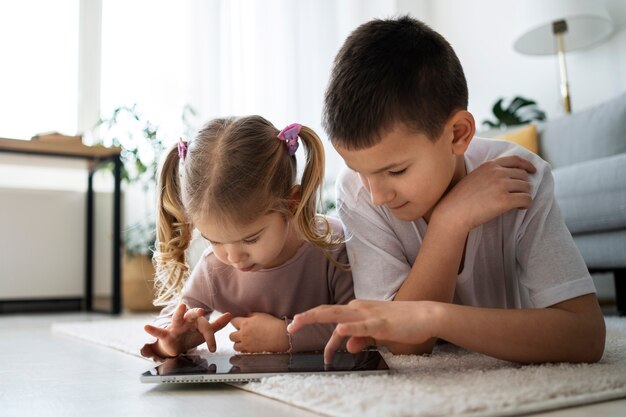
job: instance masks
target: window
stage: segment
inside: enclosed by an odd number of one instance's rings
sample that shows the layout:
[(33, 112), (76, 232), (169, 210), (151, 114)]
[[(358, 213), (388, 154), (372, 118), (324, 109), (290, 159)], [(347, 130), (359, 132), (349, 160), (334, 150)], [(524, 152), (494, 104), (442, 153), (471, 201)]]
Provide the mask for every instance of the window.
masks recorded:
[(28, 139), (35, 134), (53, 130), (68, 134), (77, 133), (77, 119), (79, 4), (79, 0), (15, 0), (0, 2), (0, 57), (2, 57), (2, 66), (0, 70), (0, 137)]

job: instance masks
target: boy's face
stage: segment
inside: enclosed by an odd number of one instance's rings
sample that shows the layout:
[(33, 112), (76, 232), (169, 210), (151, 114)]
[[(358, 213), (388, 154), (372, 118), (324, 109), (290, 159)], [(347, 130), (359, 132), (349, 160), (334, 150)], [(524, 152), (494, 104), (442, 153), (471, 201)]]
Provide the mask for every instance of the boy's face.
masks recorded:
[(462, 155), (453, 145), (453, 128), (446, 125), (441, 136), (434, 143), (425, 134), (415, 133), (399, 122), (393, 129), (382, 135), (382, 140), (377, 144), (369, 148), (360, 150), (349, 150), (336, 146), (335, 148), (350, 168), (358, 173), (363, 184), (370, 193), (373, 205), (386, 205), (395, 217), (401, 220), (411, 221), (424, 217), (428, 221), (436, 204), (465, 173)]

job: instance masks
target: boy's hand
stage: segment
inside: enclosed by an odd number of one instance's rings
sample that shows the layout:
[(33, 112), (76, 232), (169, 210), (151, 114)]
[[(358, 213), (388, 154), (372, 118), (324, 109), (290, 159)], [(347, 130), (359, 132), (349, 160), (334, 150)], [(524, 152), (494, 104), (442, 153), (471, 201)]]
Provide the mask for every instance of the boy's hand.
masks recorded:
[(204, 316), (206, 312), (201, 308), (197, 308), (188, 310), (186, 304), (180, 304), (173, 313), (172, 320), (167, 328), (162, 328), (151, 325), (144, 326), (144, 330), (152, 336), (159, 340), (151, 344), (146, 344), (141, 350), (141, 354), (145, 357), (159, 360), (165, 357), (173, 357), (185, 352), (190, 349), (199, 345), (203, 342), (206, 342), (209, 349), (213, 353), (216, 349), (216, 344), (214, 334), (227, 325), (232, 317), (230, 313), (226, 313), (216, 319), (213, 323), (209, 323)]
[(230, 334), (230, 340), (234, 342), (234, 350), (246, 353), (271, 352), (285, 352), (289, 350), (289, 337), (287, 333), (285, 321), (268, 314), (255, 312), (246, 317), (237, 317), (231, 320), (231, 324), (238, 330)]
[(294, 333), (306, 325), (317, 323), (338, 323), (333, 335), (327, 344), (324, 354), (324, 363), (332, 363), (332, 357), (338, 345), (337, 340), (342, 337), (349, 337), (347, 348), (349, 352), (356, 353), (371, 345), (374, 339), (381, 345), (383, 340), (409, 344), (421, 344), (434, 337), (434, 329), (429, 325), (432, 321), (428, 319), (431, 313), (428, 302), (385, 301), (353, 300), (347, 305), (325, 305), (317, 307), (295, 316), (288, 328), (289, 333)]
[(523, 209), (529, 208), (532, 203), (531, 190), (528, 175), (536, 171), (535, 167), (528, 161), (518, 156), (508, 156), (485, 162), (458, 182), (440, 202), (436, 207), (432, 217), (443, 216), (447, 223), (454, 221), (455, 225), (468, 232), (472, 229), (514, 208)]

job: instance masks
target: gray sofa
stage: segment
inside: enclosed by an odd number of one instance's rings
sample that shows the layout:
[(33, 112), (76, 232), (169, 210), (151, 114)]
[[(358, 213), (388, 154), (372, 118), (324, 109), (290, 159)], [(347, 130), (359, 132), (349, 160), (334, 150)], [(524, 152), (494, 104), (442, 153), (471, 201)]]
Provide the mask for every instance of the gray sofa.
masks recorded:
[(620, 315), (626, 315), (626, 92), (600, 105), (577, 112), (562, 118), (549, 121), (538, 126), (540, 155), (552, 165), (555, 184), (555, 195), (563, 214), (566, 223), (588, 267), (591, 272), (613, 272), (615, 281), (617, 309)]

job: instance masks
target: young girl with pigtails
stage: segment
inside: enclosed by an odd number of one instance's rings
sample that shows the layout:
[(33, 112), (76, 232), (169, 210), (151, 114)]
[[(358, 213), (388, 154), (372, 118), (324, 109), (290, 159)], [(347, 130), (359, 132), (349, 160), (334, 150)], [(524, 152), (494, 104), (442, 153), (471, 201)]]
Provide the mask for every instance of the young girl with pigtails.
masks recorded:
[[(345, 304), (354, 298), (352, 278), (348, 265), (342, 226), (338, 220), (317, 214), (325, 162), (323, 144), (314, 131), (304, 126), (293, 124), (280, 131), (259, 115), (238, 118), (216, 119), (208, 123), (189, 143), (181, 141), (169, 151), (160, 170), (158, 192), (157, 244), (154, 259), (156, 267), (155, 285), (157, 290), (155, 304), (165, 306), (154, 324), (145, 325), (145, 331), (157, 339), (141, 348), (142, 355), (156, 360), (179, 355), (205, 342), (212, 353), (216, 350), (215, 333), (231, 322), (236, 330), (229, 336), (238, 352), (276, 352), (322, 350), (333, 331), (333, 325), (312, 326), (304, 332), (292, 336), (285, 330), (294, 315), (321, 304)], [(190, 275), (186, 255), (195, 227), (210, 244)], [(305, 147), (306, 161), (300, 184), (296, 183), (297, 168), (295, 153), (301, 141)], [(211, 323), (208, 318), (213, 311), (224, 313)]]

